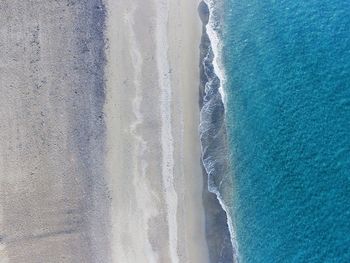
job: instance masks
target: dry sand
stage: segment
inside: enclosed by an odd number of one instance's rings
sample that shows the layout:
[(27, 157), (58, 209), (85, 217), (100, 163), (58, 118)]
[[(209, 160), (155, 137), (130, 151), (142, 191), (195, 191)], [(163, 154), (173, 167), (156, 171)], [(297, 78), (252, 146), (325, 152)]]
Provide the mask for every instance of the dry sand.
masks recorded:
[(199, 70), (198, 66), (201, 26), (197, 11), (199, 2), (195, 0), (125, 0), (119, 1), (109, 0), (107, 6), (108, 13), (107, 26), (108, 47), (107, 58), (107, 103), (105, 109), (107, 128), (107, 165), (109, 185), (111, 186), (112, 206), (111, 218), (113, 226), (111, 242), (113, 261), (118, 262), (209, 262), (205, 234), (204, 211), (202, 201), (202, 176), (200, 164), (200, 148), (198, 136), (199, 110), (198, 104)]
[[(198, 132), (199, 45), (201, 27), (197, 12), (198, 0), (106, 0), (106, 10), (100, 0), (51, 0), (41, 1), (1, 0), (0, 5), (0, 256), (0, 263), (44, 263), (116, 262), (120, 263), (169, 262), (208, 262), (204, 212), (202, 201), (202, 178)], [(107, 15), (105, 36), (103, 36), (105, 11)]]
[(0, 5), (0, 149), (0, 262), (19, 263), (110, 262), (108, 233), (110, 200), (106, 194), (107, 185), (104, 181), (104, 143), (105, 127), (102, 116), (104, 103), (103, 82), (104, 49), (103, 26), (103, 7), (97, 0), (65, 1), (41, 1), (1, 0)]

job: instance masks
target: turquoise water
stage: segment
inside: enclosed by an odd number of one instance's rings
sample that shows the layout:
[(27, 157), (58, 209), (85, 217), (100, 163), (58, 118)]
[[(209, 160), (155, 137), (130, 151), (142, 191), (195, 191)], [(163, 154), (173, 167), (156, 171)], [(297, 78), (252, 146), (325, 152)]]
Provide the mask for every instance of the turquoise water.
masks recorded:
[(231, 213), (235, 228), (240, 262), (350, 262), (350, 0), (309, 1), (293, 0), (225, 0), (221, 30), (223, 45), (222, 56), (227, 78), (225, 88), (227, 94), (226, 115), (231, 155), (234, 190), (233, 205)]

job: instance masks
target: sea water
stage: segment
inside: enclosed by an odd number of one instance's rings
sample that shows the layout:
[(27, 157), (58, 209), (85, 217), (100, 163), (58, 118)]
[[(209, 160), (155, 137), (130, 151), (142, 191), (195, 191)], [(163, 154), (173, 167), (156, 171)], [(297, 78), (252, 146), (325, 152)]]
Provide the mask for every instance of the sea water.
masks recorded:
[(210, 2), (212, 17), (218, 20), (212, 25), (220, 39), (220, 51), (217, 55), (223, 91), (225, 95), (225, 114), (230, 164), (229, 175), (232, 179), (227, 186), (217, 185), (220, 193), (231, 191), (231, 195), (221, 195), (228, 207), (237, 249), (237, 261), (245, 262), (350, 262), (350, 0), (345, 0), (219, 0)]

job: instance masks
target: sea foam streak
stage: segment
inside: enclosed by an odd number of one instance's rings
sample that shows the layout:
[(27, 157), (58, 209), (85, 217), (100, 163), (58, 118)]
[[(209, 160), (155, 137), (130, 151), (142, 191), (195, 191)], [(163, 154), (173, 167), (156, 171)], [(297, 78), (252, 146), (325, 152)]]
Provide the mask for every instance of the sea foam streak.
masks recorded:
[(211, 44), (211, 46), (214, 56), (212, 63), (216, 75), (220, 80), (221, 86), (220, 84), (219, 90), (220, 94), (225, 105), (226, 103), (226, 95), (224, 89), (225, 80), (225, 75), (224, 68), (221, 63), (220, 56), (221, 58), (222, 43), (220, 39), (218, 32), (214, 29), (217, 27), (217, 22), (213, 16), (214, 5), (215, 5), (214, 0), (204, 0), (204, 1), (207, 5), (209, 9), (209, 21), (207, 25), (206, 26), (206, 31), (209, 37)]
[[(228, 180), (230, 187), (231, 180), (226, 179), (231, 175), (226, 174), (228, 171), (224, 168), (217, 168), (221, 166), (228, 166), (228, 156), (226, 131), (225, 122), (225, 106), (227, 102), (226, 95), (224, 90), (225, 80), (225, 72), (220, 60), (221, 56), (222, 44), (217, 30), (219, 21), (214, 15), (216, 8), (216, 1), (212, 0), (204, 0), (208, 7), (209, 11), (209, 20), (206, 26), (206, 32), (209, 38), (211, 51), (207, 55), (202, 61), (208, 81), (205, 85), (205, 90), (203, 106), (201, 110), (200, 131), (202, 146), (202, 157), (203, 165), (208, 175), (208, 188), (210, 192), (214, 193), (217, 197), (221, 206), (226, 213), (228, 226), (230, 234), (233, 251), (234, 262), (238, 262), (237, 252), (238, 246), (235, 238), (235, 234), (233, 224), (228, 205), (225, 202), (223, 194), (224, 181)], [(216, 84), (220, 96), (213, 96)], [(219, 141), (219, 146), (211, 147), (211, 144), (217, 144), (217, 137), (222, 137)], [(221, 112), (222, 116), (215, 116), (218, 107)], [(210, 67), (212, 67), (213, 72), (208, 72)], [(216, 118), (221, 119), (221, 122), (216, 120)], [(220, 151), (224, 147), (225, 151)], [(211, 152), (212, 148), (216, 152)], [(207, 65), (208, 61), (211, 65)], [(213, 126), (220, 126), (219, 128)]]

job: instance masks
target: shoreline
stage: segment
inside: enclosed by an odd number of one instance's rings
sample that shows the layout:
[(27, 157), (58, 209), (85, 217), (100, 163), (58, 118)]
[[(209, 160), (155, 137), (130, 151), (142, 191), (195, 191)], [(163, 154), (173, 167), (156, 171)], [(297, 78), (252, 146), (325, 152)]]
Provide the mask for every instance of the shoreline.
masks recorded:
[(155, 1), (107, 1), (107, 37), (108, 41), (106, 78), (107, 87), (105, 111), (107, 131), (107, 155), (106, 164), (112, 204), (111, 219), (112, 229), (111, 244), (113, 261), (120, 262), (204, 262), (209, 262), (205, 232), (205, 221), (202, 194), (203, 185), (200, 161), (200, 146), (197, 128), (199, 124), (198, 91), (199, 81), (199, 50), (201, 25), (197, 12), (198, 1)]
[[(203, 25), (202, 27), (200, 69), (201, 71), (200, 100), (201, 118), (199, 130), (201, 141), (203, 172), (204, 178), (208, 182), (207, 189), (204, 189), (203, 195), (206, 199), (205, 204), (207, 223), (207, 237), (209, 245), (209, 252), (212, 262), (238, 262), (237, 254), (238, 246), (235, 240), (235, 237), (232, 220), (228, 210), (232, 198), (230, 188), (233, 182), (229, 174), (230, 166), (228, 159), (229, 154), (227, 134), (225, 119), (225, 109), (226, 97), (223, 89), (224, 81), (224, 73), (219, 62), (220, 45), (217, 33), (213, 27), (214, 11), (213, 3), (211, 1), (203, 0), (198, 7), (198, 11)], [(222, 182), (227, 188), (221, 188)]]
[[(0, 258), (32, 262), (43, 261), (47, 257), (62, 261), (105, 262), (218, 262), (222, 258), (226, 263), (230, 250), (227, 245), (226, 216), (216, 196), (208, 190), (208, 178), (202, 153), (199, 131), (202, 124), (203, 70), (198, 64), (203, 58), (203, 27), (198, 14), (199, 0), (188, 1), (154, 0), (93, 0), (67, 7), (62, 2), (55, 6), (45, 3), (36, 3), (25, 9), (26, 4), (16, 0), (11, 6), (11, 11), (23, 10), (29, 26), (20, 29), (29, 38), (19, 44), (6, 43), (5, 47), (10, 51), (4, 58), (8, 67), (19, 67), (24, 74), (9, 70), (5, 83), (10, 86), (14, 83), (19, 89), (5, 89), (3, 105), (4, 121), (10, 128), (3, 131), (3, 162), (2, 194), (6, 197), (0, 205), (3, 215), (0, 222), (4, 235), (0, 252)], [(14, 40), (17, 36), (15, 30), (4, 34)], [(13, 15), (8, 17), (15, 27), (18, 22)], [(30, 87), (26, 96), (20, 92)], [(23, 214), (24, 205), (29, 213)], [(60, 21), (64, 13), (67, 19)]]

